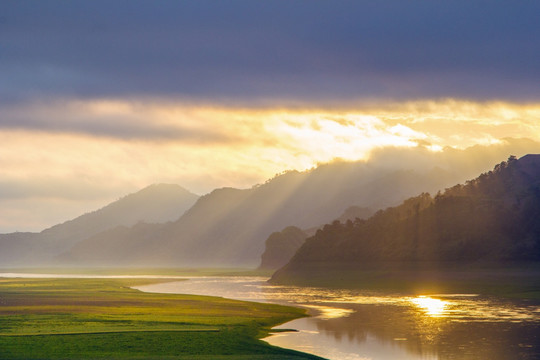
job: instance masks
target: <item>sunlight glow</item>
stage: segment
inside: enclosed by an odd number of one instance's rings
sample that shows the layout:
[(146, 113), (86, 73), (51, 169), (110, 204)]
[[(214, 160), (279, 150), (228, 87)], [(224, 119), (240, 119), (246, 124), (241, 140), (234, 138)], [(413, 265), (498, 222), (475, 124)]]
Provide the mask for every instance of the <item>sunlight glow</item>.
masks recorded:
[(337, 318), (346, 317), (352, 314), (355, 310), (349, 309), (339, 308), (327, 306), (313, 305), (304, 305), (307, 307), (315, 309), (318, 313), (317, 317), (323, 319), (333, 319)]
[(425, 296), (420, 296), (410, 300), (411, 302), (422, 310), (428, 315), (435, 317), (442, 317), (446, 308), (449, 304), (449, 302), (438, 299)]
[(439, 145), (434, 144), (432, 145), (427, 146), (428, 149), (433, 152), (439, 152), (443, 151), (443, 147)]
[[(88, 199), (102, 203), (114, 200), (115, 196), (138, 190), (152, 183), (177, 183), (196, 193), (203, 194), (217, 187), (249, 188), (287, 170), (303, 171), (339, 159), (347, 161), (377, 161), (388, 166), (430, 164), (432, 155), (477, 145), (505, 147), (505, 138), (540, 140), (540, 103), (474, 102), (454, 99), (414, 101), (397, 103), (387, 102), (321, 108), (314, 104), (286, 108), (275, 106), (250, 108), (154, 99), (105, 99), (50, 102), (18, 103), (2, 107), (3, 124), (0, 128), (0, 166), (5, 196), (0, 201), (20, 202), (10, 208), (36, 208), (22, 202), (62, 196), (60, 200), (78, 202), (77, 209), (95, 208)], [(13, 229), (40, 230), (77, 213), (58, 214), (56, 220), (16, 225)], [(32, 210), (25, 214), (3, 211), (0, 218), (21, 219), (34, 217)], [(396, 157), (400, 150), (417, 153), (418, 157)], [(518, 156), (531, 151), (532, 145), (511, 152)], [(50, 191), (67, 187), (73, 189), (69, 194)], [(388, 157), (380, 157), (383, 149), (389, 150)], [(82, 200), (80, 194), (92, 194)], [(503, 158), (511, 154), (506, 151)], [(10, 187), (18, 191), (7, 191)]]

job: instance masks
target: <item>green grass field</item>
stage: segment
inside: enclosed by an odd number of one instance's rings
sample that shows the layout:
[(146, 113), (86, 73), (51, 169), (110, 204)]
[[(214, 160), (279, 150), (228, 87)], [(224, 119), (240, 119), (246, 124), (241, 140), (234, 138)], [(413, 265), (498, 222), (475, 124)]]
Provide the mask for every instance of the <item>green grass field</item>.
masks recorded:
[(0, 359), (245, 359), (317, 359), (316, 357), (270, 346), (259, 339), (267, 334), (272, 326), (306, 315), (303, 310), (284, 306), (238, 301), (214, 297), (145, 293), (130, 288), (130, 286), (153, 282), (157, 280), (124, 279), (14, 279), (0, 278)]

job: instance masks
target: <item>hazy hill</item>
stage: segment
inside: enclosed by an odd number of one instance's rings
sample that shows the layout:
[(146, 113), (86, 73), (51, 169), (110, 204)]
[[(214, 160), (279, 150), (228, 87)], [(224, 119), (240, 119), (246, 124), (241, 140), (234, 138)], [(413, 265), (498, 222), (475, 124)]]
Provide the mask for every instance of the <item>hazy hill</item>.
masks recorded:
[[(336, 161), (304, 172), (292, 171), (286, 172), (250, 189), (220, 188), (198, 199), (194, 205), (179, 218), (184, 208), (182, 201), (166, 194), (162, 200), (181, 209), (172, 211), (177, 221), (160, 225), (148, 225), (144, 222), (165, 220), (141, 216), (138, 212), (150, 208), (147, 200), (124, 206), (127, 211), (135, 213), (131, 222), (98, 222), (91, 216), (85, 216), (74, 223), (68, 222), (38, 234), (12, 234), (0, 236), (0, 265), (22, 265), (26, 264), (41, 265), (42, 260), (55, 256), (56, 265), (204, 266), (258, 266), (265, 242), (269, 235), (288, 226), (296, 226), (302, 229), (314, 229), (339, 217), (347, 207), (356, 206), (376, 210), (397, 204), (409, 197), (425, 191), (433, 192), (463, 181), (489, 168), (485, 165), (502, 160), (512, 153), (522, 154), (526, 149), (540, 149), (540, 144), (527, 139), (505, 139), (495, 145), (477, 146), (464, 150), (450, 149), (435, 153), (422, 146), (414, 148), (386, 148), (372, 152), (369, 161), (348, 162)], [(156, 211), (168, 209), (168, 205), (156, 201)], [(133, 226), (139, 219), (144, 221)], [(18, 252), (20, 256), (12, 256)]]
[[(317, 226), (336, 219), (351, 205), (378, 209), (397, 204), (412, 195), (425, 191), (435, 191), (467, 178), (468, 172), (449, 171), (436, 166), (415, 170), (369, 162), (333, 162), (305, 172), (290, 171), (275, 177), (264, 184), (243, 190), (230, 188), (217, 189), (202, 197), (179, 219), (173, 223), (144, 230), (144, 224), (132, 229), (121, 229), (84, 240), (62, 255), (61, 260), (67, 264), (110, 265), (115, 264), (138, 265), (203, 266), (258, 266), (265, 242), (269, 235), (288, 226), (294, 226), (305, 229)], [(129, 243), (130, 248), (128, 255), (125, 248)]]
[[(265, 248), (264, 252), (261, 256), (261, 260), (260, 269), (271, 270), (276, 270), (288, 263), (289, 261), (308, 237), (315, 234), (319, 227), (302, 230), (294, 226), (289, 226), (281, 231), (272, 233), (265, 242)], [(341, 222), (358, 219), (365, 219), (374, 213), (371, 209), (357, 206), (349, 206), (337, 220)]]
[(44, 230), (39, 233), (22, 233), (0, 234), (0, 265), (4, 266), (19, 265), (31, 265), (50, 264), (53, 257), (67, 250), (80, 241), (106, 230), (120, 225), (125, 226), (132, 226), (141, 221), (153, 223), (161, 223), (178, 219), (182, 214), (194, 204), (198, 196), (177, 185), (157, 184), (145, 188), (136, 193), (128, 195), (98, 210), (86, 214)]
[(280, 232), (276, 232), (272, 233), (265, 243), (265, 250), (261, 257), (261, 262), (260, 269), (270, 269), (275, 270), (285, 265), (292, 257), (304, 242), (307, 236), (307, 234), (297, 227), (289, 226), (284, 229)]
[(433, 197), (426, 193), (409, 199), (399, 206), (380, 211), (367, 220), (342, 223), (336, 221), (325, 226), (305, 242), (288, 264), (273, 275), (272, 282), (289, 282), (293, 279), (312, 278), (325, 272), (343, 269), (369, 269), (393, 266), (411, 267), (463, 263), (502, 263), (530, 261), (540, 262), (540, 155), (527, 155), (518, 160), (512, 158), (497, 165), (494, 170), (483, 174), (464, 185), (457, 185)]

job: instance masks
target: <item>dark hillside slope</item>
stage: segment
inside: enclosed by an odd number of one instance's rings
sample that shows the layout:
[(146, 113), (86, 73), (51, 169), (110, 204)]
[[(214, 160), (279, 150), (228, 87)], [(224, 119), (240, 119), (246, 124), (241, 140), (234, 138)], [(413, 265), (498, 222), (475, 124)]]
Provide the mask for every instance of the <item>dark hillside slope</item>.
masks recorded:
[[(264, 252), (261, 256), (261, 263), (258, 269), (269, 270), (276, 270), (287, 264), (308, 237), (313, 236), (319, 227), (302, 230), (294, 226), (289, 226), (281, 231), (272, 233), (265, 242), (265, 248)], [(356, 206), (350, 206), (344, 212), (337, 220), (344, 222), (348, 220), (361, 219), (367, 219), (374, 212), (368, 208), (364, 208)]]
[(399, 206), (380, 211), (367, 220), (350, 221), (345, 223), (336, 222), (326, 225), (305, 243), (287, 265), (274, 274), (272, 282), (286, 282), (293, 277), (312, 276), (311, 270), (318, 268), (332, 269), (377, 268), (398, 264), (407, 268), (421, 264), (462, 263), (498, 263), (540, 261), (540, 155), (527, 155), (518, 160), (512, 157), (508, 161), (497, 165), (494, 170), (483, 174), (464, 185), (457, 185), (433, 197), (426, 193), (407, 200)]

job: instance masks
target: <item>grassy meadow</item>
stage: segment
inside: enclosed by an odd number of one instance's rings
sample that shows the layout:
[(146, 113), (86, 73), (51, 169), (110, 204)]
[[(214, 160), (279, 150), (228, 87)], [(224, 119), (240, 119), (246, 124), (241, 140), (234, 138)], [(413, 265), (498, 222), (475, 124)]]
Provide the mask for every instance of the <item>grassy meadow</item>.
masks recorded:
[(318, 359), (313, 356), (270, 346), (259, 339), (269, 333), (270, 327), (305, 315), (303, 310), (284, 306), (246, 302), (214, 297), (187, 295), (143, 293), (129, 287), (157, 281), (136, 279), (50, 279), (0, 278), (0, 359), (228, 359)]

